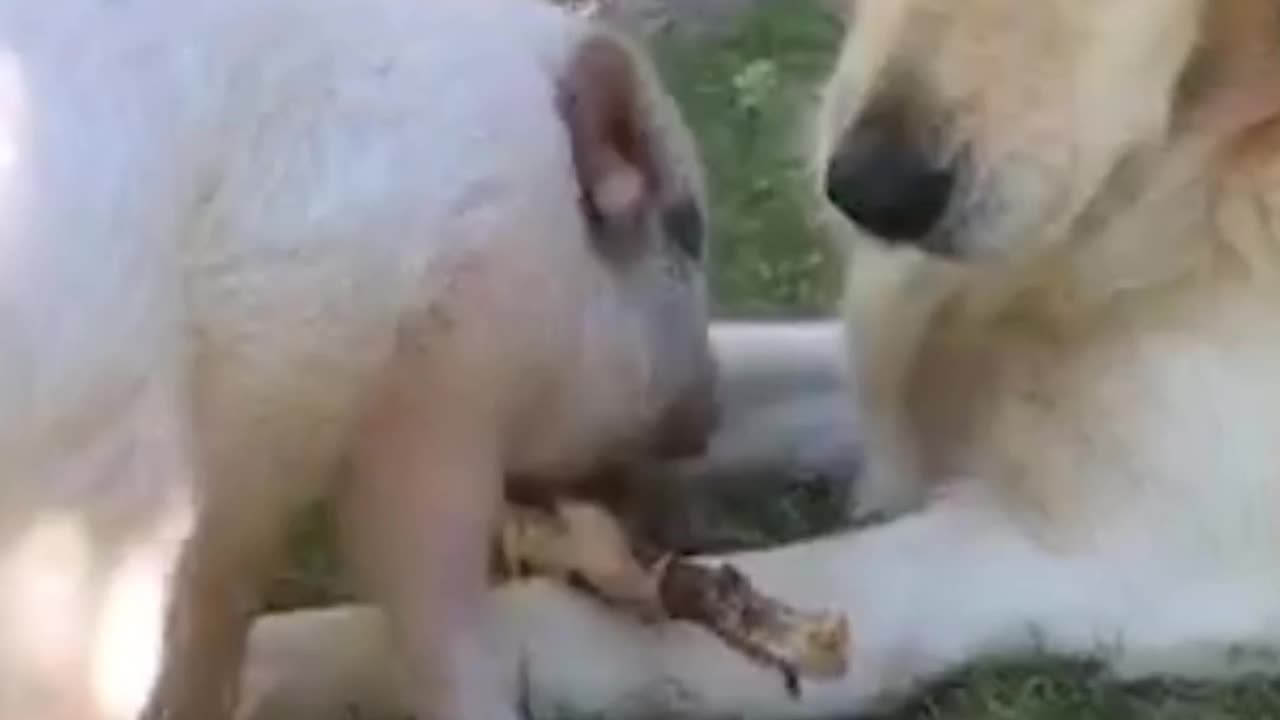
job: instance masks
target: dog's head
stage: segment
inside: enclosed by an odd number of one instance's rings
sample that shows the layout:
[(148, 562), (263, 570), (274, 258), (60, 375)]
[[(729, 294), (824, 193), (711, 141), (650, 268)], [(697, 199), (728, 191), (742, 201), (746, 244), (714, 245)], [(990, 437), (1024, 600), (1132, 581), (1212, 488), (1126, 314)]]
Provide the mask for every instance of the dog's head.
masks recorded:
[(1280, 1), (1255, 0), (853, 0), (845, 47), (825, 98), (819, 153), (823, 187), (834, 206), (865, 234), (951, 258), (974, 259), (1034, 252), (1063, 241), (1114, 176), (1132, 174), (1187, 142), (1226, 142), (1280, 115)]

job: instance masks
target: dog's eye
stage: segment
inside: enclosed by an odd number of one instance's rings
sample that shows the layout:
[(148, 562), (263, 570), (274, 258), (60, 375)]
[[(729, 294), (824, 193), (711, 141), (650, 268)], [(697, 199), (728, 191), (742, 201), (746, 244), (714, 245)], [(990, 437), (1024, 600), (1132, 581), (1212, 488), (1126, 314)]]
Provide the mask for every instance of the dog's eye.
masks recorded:
[(693, 259), (701, 261), (705, 248), (705, 223), (700, 209), (692, 199), (683, 199), (665, 209), (662, 214), (663, 230), (667, 237), (674, 242)]

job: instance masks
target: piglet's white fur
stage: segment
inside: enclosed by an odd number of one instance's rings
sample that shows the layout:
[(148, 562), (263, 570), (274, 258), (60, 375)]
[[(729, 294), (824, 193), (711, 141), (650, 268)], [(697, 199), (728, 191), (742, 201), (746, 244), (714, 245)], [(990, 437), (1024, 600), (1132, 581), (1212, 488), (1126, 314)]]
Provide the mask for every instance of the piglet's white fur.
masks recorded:
[[(639, 56), (558, 9), (520, 0), (131, 0), (16, 0), (0, 6), (0, 586), (0, 719), (99, 720), (135, 717), (150, 697), (151, 718), (223, 718), (232, 709), (246, 623), (290, 512), (329, 489), (340, 459), (352, 457), (356, 481), (344, 490), (344, 525), (361, 576), (392, 612), (423, 716), (459, 720), (513, 717), (511, 670), (491, 651), (484, 588), (488, 525), (504, 476), (573, 478), (605, 453), (638, 451), (679, 398), (708, 378), (701, 267), (688, 238), (667, 244), (657, 214), (672, 203), (700, 203), (700, 184), (687, 137)], [(618, 207), (589, 192), (615, 172), (640, 174), (646, 182)], [(597, 177), (589, 160), (629, 131), (639, 136)], [(589, 40), (600, 51), (574, 88), (570, 66)], [(566, 107), (565, 85), (586, 97)]]

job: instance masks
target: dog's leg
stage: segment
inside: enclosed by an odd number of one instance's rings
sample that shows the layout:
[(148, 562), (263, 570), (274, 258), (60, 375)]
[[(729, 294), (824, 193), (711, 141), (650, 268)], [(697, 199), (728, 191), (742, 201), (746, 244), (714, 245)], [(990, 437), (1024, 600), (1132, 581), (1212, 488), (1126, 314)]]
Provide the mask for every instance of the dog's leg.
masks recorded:
[(919, 346), (931, 327), (935, 313), (955, 283), (954, 270), (933, 263), (931, 259), (908, 250), (888, 251), (872, 246), (858, 246), (856, 255), (848, 264), (841, 315), (844, 321), (849, 378), (864, 452), (862, 470), (851, 494), (851, 513), (854, 518), (892, 517), (921, 507), (930, 489), (918, 466), (919, 453), (902, 398), (917, 361)]
[(847, 613), (851, 623), (850, 671), (840, 681), (803, 683), (801, 698), (793, 700), (777, 677), (729, 651), (702, 630), (684, 624), (647, 629), (546, 582), (512, 586), (500, 593), (503, 607), (523, 634), (528, 702), (536, 717), (640, 718), (662, 716), (702, 718), (826, 718), (858, 713), (974, 660), (1037, 652), (1101, 659), (1125, 674), (1187, 670), (1196, 674), (1226, 666), (1233, 640), (1276, 636), (1275, 616), (1266, 588), (1234, 579), (1199, 580), (1121, 546), (1060, 553), (1040, 545), (1017, 521), (980, 495), (944, 497), (920, 512), (865, 531), (729, 558), (765, 590), (800, 605), (834, 607)]

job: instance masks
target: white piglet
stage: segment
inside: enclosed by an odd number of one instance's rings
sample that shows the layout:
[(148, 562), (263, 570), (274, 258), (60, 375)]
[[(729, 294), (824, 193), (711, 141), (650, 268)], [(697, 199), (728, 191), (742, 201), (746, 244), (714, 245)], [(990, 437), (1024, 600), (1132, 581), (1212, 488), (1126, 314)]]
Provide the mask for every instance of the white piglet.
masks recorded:
[[(701, 174), (691, 139), (646, 59), (619, 39), (561, 10), (524, 0), (13, 0), (0, 4), (0, 588), (0, 720), (218, 719), (234, 708), (246, 629), (290, 514), (324, 493), (338, 490), (346, 545), (367, 592), (389, 609), (422, 718), (469, 720), (514, 718), (515, 678), (487, 607), (486, 576), (490, 536), (505, 477), (537, 483), (586, 475), (602, 460), (697, 451), (714, 419), (703, 266), (706, 228)], [(351, 482), (333, 487), (342, 461), (351, 460)]]

